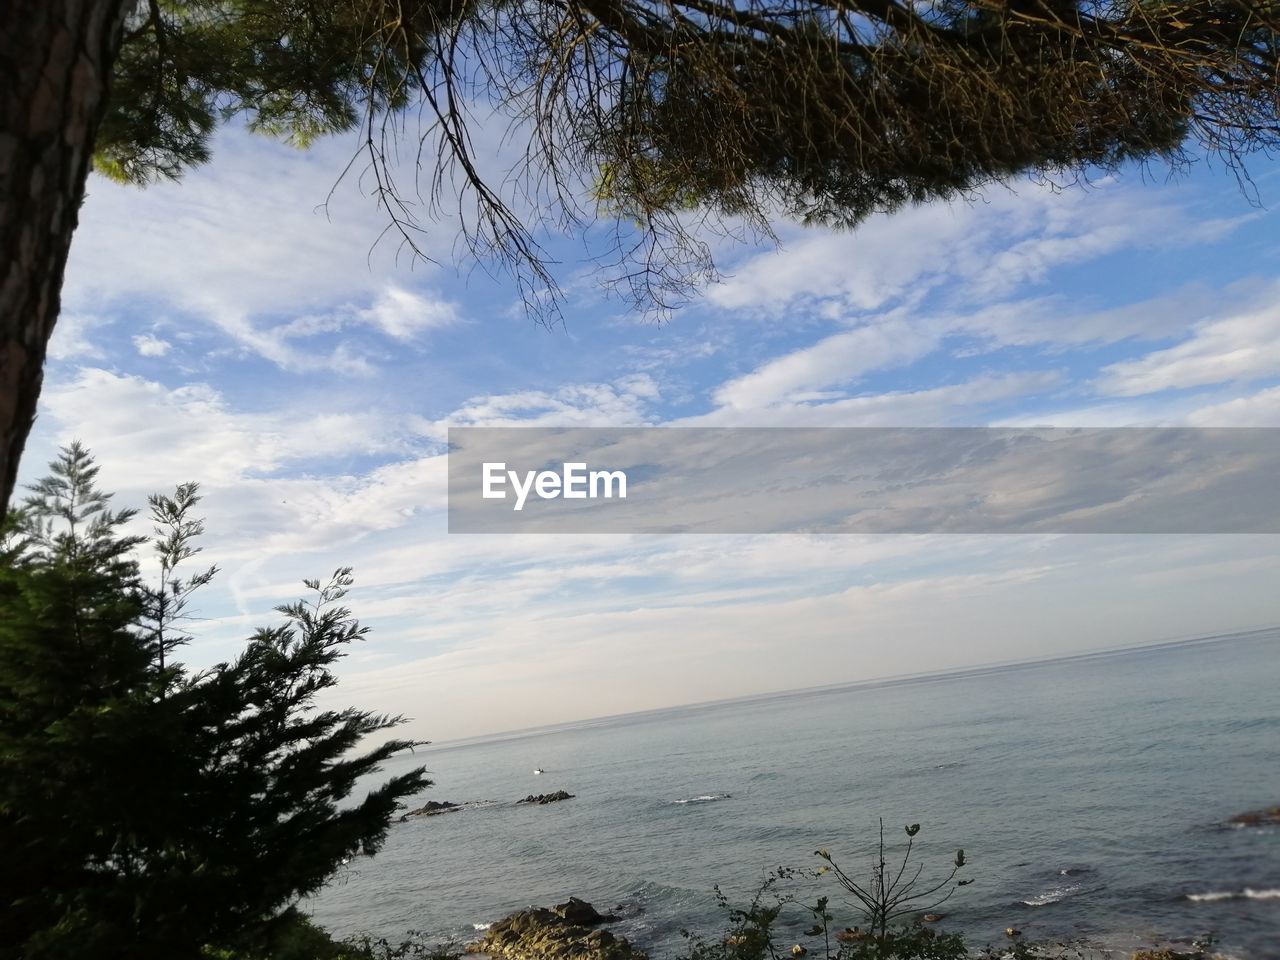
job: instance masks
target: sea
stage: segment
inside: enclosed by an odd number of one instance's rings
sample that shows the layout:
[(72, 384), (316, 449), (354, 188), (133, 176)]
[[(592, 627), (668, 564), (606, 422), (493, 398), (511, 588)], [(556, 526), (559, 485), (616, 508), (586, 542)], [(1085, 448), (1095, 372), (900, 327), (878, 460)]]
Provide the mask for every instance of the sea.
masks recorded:
[[(827, 895), (838, 927), (861, 919), (830, 874), (813, 877), (823, 847), (852, 878), (868, 878), (882, 826), (890, 862), (902, 855), (907, 825), (919, 823), (909, 872), (921, 866), (920, 883), (949, 874), (956, 849), (965, 850), (964, 886), (941, 908), (940, 928), (962, 932), (973, 947), (1006, 943), (1005, 929), (1014, 926), (1029, 940), (1068, 942), (1117, 952), (1214, 935), (1219, 952), (1238, 958), (1280, 958), (1280, 826), (1231, 826), (1233, 815), (1280, 805), (1280, 629), (1064, 659), (817, 689), (593, 720), (426, 748), (388, 763), (387, 773), (423, 764), (436, 784), (421, 797), (464, 804), (458, 812), (397, 822), (377, 856), (353, 858), (305, 908), (334, 933), (397, 940), (412, 930), (431, 941), (464, 943), (495, 920), (528, 905), (548, 906), (576, 895), (622, 917), (612, 928), (659, 960), (685, 956), (688, 932), (711, 940), (729, 929), (717, 887), (732, 906), (745, 905), (771, 871), (784, 866), (804, 872), (781, 889), (805, 898)], [(811, 918), (794, 908), (779, 920), (780, 943), (802, 942)], [(547, 805), (515, 804), (523, 796), (566, 789), (574, 798)]]

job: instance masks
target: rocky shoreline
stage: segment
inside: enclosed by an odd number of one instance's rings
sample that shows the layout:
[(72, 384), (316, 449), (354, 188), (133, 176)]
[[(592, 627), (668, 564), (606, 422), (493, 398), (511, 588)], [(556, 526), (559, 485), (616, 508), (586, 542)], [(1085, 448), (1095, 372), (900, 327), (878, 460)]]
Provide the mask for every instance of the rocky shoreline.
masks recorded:
[[(616, 915), (600, 913), (591, 903), (572, 896), (566, 901), (550, 908), (529, 906), (491, 924), (479, 939), (465, 945), (468, 954), (489, 956), (497, 960), (649, 960), (646, 952), (604, 927), (620, 919)], [(1210, 945), (1192, 942), (1158, 941), (1152, 943), (1103, 946), (1085, 942), (1030, 946), (1035, 955), (1047, 958), (1089, 955), (1089, 952), (1138, 960), (1222, 960), (1224, 955), (1213, 951)], [(1267, 827), (1280, 825), (1280, 806), (1241, 813), (1218, 823), (1235, 827)], [(431, 816), (454, 812), (469, 806), (498, 805), (497, 800), (463, 804), (449, 801), (431, 801), (399, 818)], [(561, 790), (543, 794), (532, 794), (504, 805), (544, 805), (574, 798), (574, 794)], [(847, 928), (834, 933), (839, 944), (848, 945), (867, 937), (859, 928)], [(940, 914), (929, 913), (919, 916), (919, 923), (932, 925), (946, 918)], [(1022, 931), (1011, 927), (1004, 932), (1011, 941), (1021, 944)], [(790, 949), (793, 956), (802, 957), (811, 951), (799, 942)], [(737, 947), (735, 935), (722, 941), (727, 948)]]
[[(650, 960), (647, 953), (631, 944), (626, 938), (603, 928), (622, 919), (614, 914), (601, 914), (591, 903), (572, 896), (567, 901), (549, 908), (529, 906), (491, 924), (480, 938), (464, 945), (464, 953), (501, 960)], [(1022, 931), (1011, 927), (1004, 933), (1014, 945), (1007, 951), (970, 951), (970, 956), (987, 958), (1025, 956), (1051, 960), (1079, 960), (1085, 958), (1116, 960), (1229, 960), (1228, 956), (1214, 951), (1210, 945), (1186, 941), (1162, 941), (1106, 945), (1087, 940), (1022, 944)], [(870, 935), (855, 927), (835, 931), (834, 940), (845, 949), (856, 946)], [(730, 956), (739, 948), (749, 946), (749, 937), (731, 933), (721, 941)], [(799, 943), (781, 951), (797, 958), (811, 954), (811, 949)], [(922, 924), (933, 924), (946, 918), (936, 914), (926, 914), (919, 918)], [(920, 931), (931, 940), (935, 935), (933, 929)], [(816, 934), (817, 927), (805, 933)], [(812, 955), (823, 955), (821, 948)]]
[(588, 902), (572, 897), (568, 901), (550, 908), (528, 908), (492, 924), (481, 939), (465, 946), (466, 953), (481, 954), (505, 960), (649, 960), (646, 953), (633, 947), (626, 938), (617, 936), (601, 926), (619, 919), (612, 915), (601, 914)]

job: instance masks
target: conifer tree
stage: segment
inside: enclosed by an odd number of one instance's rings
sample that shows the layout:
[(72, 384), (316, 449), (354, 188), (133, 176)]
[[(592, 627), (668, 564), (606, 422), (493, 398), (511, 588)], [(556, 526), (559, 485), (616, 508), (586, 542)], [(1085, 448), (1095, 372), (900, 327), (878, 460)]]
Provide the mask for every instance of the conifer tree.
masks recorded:
[(132, 830), (133, 776), (143, 785), (147, 741), (157, 734), (146, 716), (155, 690), (148, 651), (139, 645), (133, 627), (140, 614), (138, 570), (130, 555), (139, 540), (121, 532), (133, 513), (108, 510), (109, 498), (94, 486), (97, 470), (84, 449), (74, 444), (52, 463), (50, 476), (39, 482), (9, 532), (6, 562), (0, 565), (0, 850), (4, 851), (4, 868), (0, 870), (0, 952), (15, 956), (69, 956), (66, 932), (87, 935), (87, 905), (110, 886), (118, 846)]
[[(134, 554), (143, 539), (126, 531), (134, 512), (109, 510), (110, 497), (96, 488), (97, 469), (87, 452), (75, 443), (62, 453), (7, 528), (0, 571), (0, 851), (0, 958), (17, 960), (195, 958), (211, 947), (250, 951), (268, 939), (301, 897), (319, 889), (342, 862), (380, 848), (400, 800), (429, 786), (421, 768), (392, 777), (359, 799), (356, 792), (384, 761), (414, 743), (394, 738), (361, 753), (362, 743), (400, 724), (401, 719), (352, 708), (320, 709), (316, 697), (337, 683), (331, 668), (366, 631), (340, 602), (353, 581), (349, 569), (339, 569), (328, 583), (307, 581), (314, 598), (278, 607), (284, 623), (257, 631), (236, 659), (196, 673), (160, 658), (186, 636), (172, 628), (192, 585), (207, 582), (213, 571), (175, 582), (174, 567), (195, 554), (197, 488), (192, 484), (151, 503), (160, 528), (161, 587), (145, 584)], [(157, 596), (171, 604), (160, 612)]]

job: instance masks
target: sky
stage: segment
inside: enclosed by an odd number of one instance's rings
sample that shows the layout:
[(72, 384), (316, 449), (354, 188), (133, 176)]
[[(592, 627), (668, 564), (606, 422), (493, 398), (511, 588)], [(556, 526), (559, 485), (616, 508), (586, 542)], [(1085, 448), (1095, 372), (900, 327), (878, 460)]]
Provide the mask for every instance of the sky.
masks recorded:
[(415, 263), (381, 235), (386, 222), (356, 175), (337, 182), (354, 144), (339, 137), (304, 153), (233, 128), (218, 135), (213, 161), (177, 183), (135, 189), (92, 178), (73, 249), (38, 418), (21, 474), (31, 482), (60, 445), (79, 438), (94, 452), (120, 507), (190, 479), (201, 482), (208, 531), (202, 558), (222, 571), (198, 598), (190, 665), (228, 660), (276, 605), (301, 595), (301, 579), (351, 565), (357, 582), (347, 601), (372, 632), (342, 663), (334, 701), (409, 716), (403, 734), (438, 741), (685, 703), (1221, 633), (1280, 623), (1280, 537), (1269, 535), (450, 535), (445, 526), (448, 426), (1280, 426), (1280, 242), (1273, 205), (1280, 199), (1280, 167), (1258, 160), (1244, 189), (1231, 172), (1204, 162), (1177, 176), (1153, 167), (1066, 189), (1032, 181), (872, 219), (852, 233), (778, 224), (778, 244), (713, 239), (724, 277), (661, 325), (608, 294), (574, 236), (549, 241), (567, 294), (563, 324), (541, 325), (525, 314), (510, 279), (468, 264), (448, 223), (423, 239), (439, 264)]

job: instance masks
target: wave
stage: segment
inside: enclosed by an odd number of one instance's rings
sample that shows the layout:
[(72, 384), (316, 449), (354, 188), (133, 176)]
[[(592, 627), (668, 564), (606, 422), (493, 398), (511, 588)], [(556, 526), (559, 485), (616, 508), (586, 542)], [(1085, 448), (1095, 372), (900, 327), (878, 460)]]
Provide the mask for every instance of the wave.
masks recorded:
[(1258, 889), (1246, 888), (1240, 891), (1234, 891), (1212, 892), (1196, 894), (1187, 894), (1185, 899), (1195, 902), (1212, 902), (1241, 899), (1269, 900), (1280, 899), (1280, 889)]
[(486, 923), (474, 923), (471, 925), (474, 930), (479, 931), (484, 931), (490, 929), (492, 925), (492, 922), (488, 922)]
[(1053, 888), (1019, 902), (1029, 907), (1040, 907), (1059, 902), (1081, 891), (1082, 885), (1070, 885)]
[(1225, 830), (1248, 830), (1263, 833), (1268, 833), (1273, 832), (1278, 828), (1276, 823), (1263, 822), (1259, 823), (1243, 822), (1221, 822), (1209, 825), (1208, 829)]
[(727, 793), (721, 794), (706, 794), (684, 799), (679, 799), (672, 801), (675, 804), (682, 805), (686, 804), (711, 802), (730, 799), (731, 795)]

